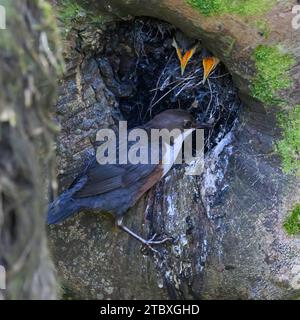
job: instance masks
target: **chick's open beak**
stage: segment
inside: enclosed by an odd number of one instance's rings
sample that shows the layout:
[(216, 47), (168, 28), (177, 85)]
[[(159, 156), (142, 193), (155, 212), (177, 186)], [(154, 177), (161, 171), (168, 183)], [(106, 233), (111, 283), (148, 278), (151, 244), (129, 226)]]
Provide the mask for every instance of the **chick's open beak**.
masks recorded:
[(187, 65), (190, 60), (194, 54), (197, 48), (197, 44), (192, 48), (188, 50), (182, 56), (182, 52), (177, 43), (175, 39), (173, 39), (173, 46), (176, 50), (177, 55), (180, 62), (181, 70), (181, 75), (183, 75)]
[(203, 84), (204, 84), (209, 76), (213, 71), (216, 67), (220, 61), (218, 58), (214, 57), (210, 56), (212, 57), (207, 57), (203, 58), (203, 67), (204, 71), (203, 80)]

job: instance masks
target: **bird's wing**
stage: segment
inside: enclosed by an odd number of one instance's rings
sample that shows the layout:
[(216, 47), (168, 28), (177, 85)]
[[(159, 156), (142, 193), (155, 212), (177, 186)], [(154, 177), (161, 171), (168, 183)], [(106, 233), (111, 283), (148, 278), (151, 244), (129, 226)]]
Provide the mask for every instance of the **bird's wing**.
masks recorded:
[[(148, 176), (156, 169), (157, 165), (153, 164), (132, 164), (130, 160), (128, 164), (108, 164), (102, 165), (98, 163), (96, 158), (86, 169), (83, 175), (87, 176), (87, 181), (83, 187), (75, 194), (75, 197), (85, 197), (98, 195), (115, 190), (119, 188), (125, 188), (134, 184)], [(155, 149), (151, 151), (150, 144), (146, 145), (138, 145), (133, 142), (127, 143), (130, 151), (128, 154), (128, 158), (130, 158), (129, 154), (136, 154), (137, 150), (146, 151), (146, 163), (150, 163), (150, 155), (154, 152), (160, 153), (160, 149), (155, 148)]]
[(121, 165), (113, 165), (109, 164), (105, 165), (101, 165), (96, 162), (92, 167), (88, 169), (86, 174), (88, 179), (84, 186), (75, 194), (75, 198), (94, 196), (115, 190), (119, 188), (125, 188), (150, 175), (155, 169), (156, 165), (146, 165), (141, 164), (135, 165), (131, 164)]

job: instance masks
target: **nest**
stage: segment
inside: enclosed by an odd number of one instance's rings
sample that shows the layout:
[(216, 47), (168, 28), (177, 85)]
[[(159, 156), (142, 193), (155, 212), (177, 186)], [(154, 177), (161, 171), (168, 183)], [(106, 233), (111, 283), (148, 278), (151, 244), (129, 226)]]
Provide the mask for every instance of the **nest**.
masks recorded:
[[(189, 62), (183, 76), (180, 71), (180, 64), (172, 43), (176, 28), (168, 23), (148, 18), (139, 18), (132, 21), (120, 22), (108, 29), (105, 34), (104, 45), (104, 50), (98, 60), (100, 64), (100, 70), (108, 86), (118, 98), (121, 112), (128, 123), (128, 127), (134, 127), (145, 123), (164, 110), (173, 108), (187, 109), (200, 121), (212, 124), (213, 128), (206, 133), (206, 149), (210, 149), (218, 143), (231, 129), (241, 104), (237, 91), (230, 75), (222, 63), (217, 66), (207, 81), (203, 83), (203, 74), (202, 55), (200, 47)], [(113, 80), (107, 78), (113, 76)], [(110, 68), (111, 72), (106, 71)]]

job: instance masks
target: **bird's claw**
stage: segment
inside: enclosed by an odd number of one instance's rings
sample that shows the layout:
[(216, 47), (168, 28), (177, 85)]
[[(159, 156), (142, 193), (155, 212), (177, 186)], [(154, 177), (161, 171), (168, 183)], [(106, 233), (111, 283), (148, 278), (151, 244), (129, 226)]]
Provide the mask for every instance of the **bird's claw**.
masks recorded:
[(145, 241), (145, 243), (144, 243), (146, 247), (150, 249), (152, 251), (156, 253), (160, 253), (157, 250), (152, 247), (152, 246), (159, 245), (163, 244), (169, 241), (173, 241), (173, 238), (168, 237), (161, 240), (155, 240), (155, 239), (157, 235), (158, 234), (154, 234), (149, 240)]

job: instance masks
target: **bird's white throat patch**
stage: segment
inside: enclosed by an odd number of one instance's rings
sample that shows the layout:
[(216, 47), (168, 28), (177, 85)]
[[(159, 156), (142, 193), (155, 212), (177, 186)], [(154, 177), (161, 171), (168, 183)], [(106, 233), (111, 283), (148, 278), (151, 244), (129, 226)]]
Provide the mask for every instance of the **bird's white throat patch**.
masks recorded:
[[(114, 131), (110, 129), (102, 129), (97, 134), (97, 141), (102, 142), (97, 149), (97, 160), (100, 165), (113, 164), (149, 164), (153, 165), (162, 164), (164, 169), (164, 175), (170, 170), (174, 163), (179, 164), (183, 164), (183, 158), (185, 163), (195, 162), (195, 160), (204, 159), (204, 131), (201, 129), (174, 129), (170, 131), (166, 129), (153, 129), (147, 130), (140, 128), (133, 129), (127, 132), (127, 127), (122, 120), (119, 125), (119, 133), (117, 138)], [(196, 142), (196, 157), (193, 156), (193, 142)], [(192, 138), (192, 133), (196, 131), (195, 139)], [(182, 147), (184, 144), (184, 155), (182, 158)]]
[(184, 140), (191, 135), (194, 130), (195, 132), (195, 129), (189, 129), (178, 135), (174, 137), (173, 143), (164, 143), (164, 148), (165, 148), (162, 159), (163, 165), (163, 176), (167, 174), (175, 162), (176, 163), (182, 163), (182, 157), (180, 157), (183, 144)]

